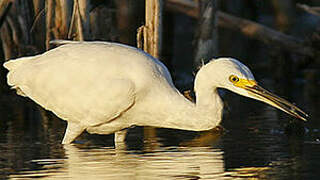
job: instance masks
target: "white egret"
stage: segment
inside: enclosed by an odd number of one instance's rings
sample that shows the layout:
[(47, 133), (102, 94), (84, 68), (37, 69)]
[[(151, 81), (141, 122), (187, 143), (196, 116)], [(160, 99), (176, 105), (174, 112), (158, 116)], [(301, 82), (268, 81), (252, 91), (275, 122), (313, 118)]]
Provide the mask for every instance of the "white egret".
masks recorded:
[(307, 115), (297, 107), (287, 101), (272, 94), (259, 86), (248, 68), (237, 60), (230, 58), (221, 58), (212, 60), (201, 68), (196, 75), (194, 88), (196, 95), (196, 103), (190, 102), (177, 90), (172, 81), (169, 71), (161, 62), (139, 49), (121, 44), (106, 42), (87, 42), (55, 41), (54, 44), (62, 44), (61, 46), (36, 56), (18, 58), (4, 63), (4, 67), (9, 70), (7, 78), (9, 85), (16, 89), (18, 94), (30, 98), (68, 123), (62, 144), (69, 144), (85, 130), (90, 133), (105, 134), (116, 133), (115, 141), (122, 139), (116, 136), (122, 130), (134, 125), (141, 126), (149, 126), (197, 131), (209, 130), (217, 126), (222, 118), (223, 103), (218, 94), (217, 88), (225, 88), (241, 95), (262, 101), (275, 107), (291, 115), (304, 120)]

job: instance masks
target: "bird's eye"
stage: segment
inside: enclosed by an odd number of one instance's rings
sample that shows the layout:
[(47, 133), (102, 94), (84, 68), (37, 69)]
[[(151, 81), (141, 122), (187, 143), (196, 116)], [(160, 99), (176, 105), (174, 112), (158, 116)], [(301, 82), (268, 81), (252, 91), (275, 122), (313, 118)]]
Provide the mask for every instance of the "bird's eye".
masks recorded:
[(232, 74), (229, 78), (229, 80), (233, 83), (235, 83), (239, 81), (239, 78), (237, 76), (233, 75)]

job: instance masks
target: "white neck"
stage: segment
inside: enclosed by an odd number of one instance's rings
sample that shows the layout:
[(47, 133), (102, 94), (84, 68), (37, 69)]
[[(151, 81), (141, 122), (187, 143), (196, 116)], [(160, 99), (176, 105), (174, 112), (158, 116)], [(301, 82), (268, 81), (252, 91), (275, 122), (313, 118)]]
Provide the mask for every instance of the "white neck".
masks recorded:
[[(169, 98), (162, 98), (164, 106), (158, 107), (158, 112), (157, 116), (153, 115), (154, 119), (149, 121), (151, 122), (143, 125), (160, 127), (165, 128), (170, 128), (186, 130), (198, 131), (202, 131), (211, 129), (215, 127), (219, 124), (222, 119), (222, 115), (223, 105), (222, 101), (217, 91), (217, 88), (202, 87), (197, 89), (196, 94), (196, 104), (191, 102), (178, 92), (174, 92)], [(197, 84), (198, 82), (194, 82)]]

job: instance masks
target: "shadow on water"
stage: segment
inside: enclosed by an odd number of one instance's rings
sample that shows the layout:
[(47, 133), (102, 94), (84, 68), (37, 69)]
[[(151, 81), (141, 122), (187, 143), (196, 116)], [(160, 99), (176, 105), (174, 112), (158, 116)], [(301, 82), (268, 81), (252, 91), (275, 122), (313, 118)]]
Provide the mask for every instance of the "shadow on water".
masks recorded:
[[(297, 104), (302, 104), (302, 108), (312, 115), (307, 123), (302, 123), (271, 107), (263, 104), (228, 92), (223, 93), (226, 106), (226, 110), (222, 124), (224, 128), (203, 132), (195, 132), (167, 129), (157, 129), (155, 139), (144, 139), (142, 127), (131, 128), (126, 139), (126, 147), (115, 149), (113, 142), (113, 135), (103, 136), (84, 134), (78, 139), (75, 145), (64, 146), (60, 144), (65, 129), (66, 123), (60, 120), (52, 114), (44, 111), (28, 99), (12, 95), (2, 96), (0, 110), (1, 119), (0, 136), (0, 177), (5, 178), (22, 179), (35, 178), (71, 178), (78, 179), (83, 178), (108, 179), (232, 179), (236, 178), (243, 179), (317, 179), (320, 174), (318, 170), (320, 163), (320, 131), (318, 118), (320, 117), (317, 107), (319, 107), (319, 96), (315, 96), (314, 89), (301, 85), (301, 87), (279, 93), (288, 95), (288, 99), (295, 99)], [(274, 87), (266, 80), (267, 87)], [(286, 89), (281, 87), (275, 87), (277, 89)]]

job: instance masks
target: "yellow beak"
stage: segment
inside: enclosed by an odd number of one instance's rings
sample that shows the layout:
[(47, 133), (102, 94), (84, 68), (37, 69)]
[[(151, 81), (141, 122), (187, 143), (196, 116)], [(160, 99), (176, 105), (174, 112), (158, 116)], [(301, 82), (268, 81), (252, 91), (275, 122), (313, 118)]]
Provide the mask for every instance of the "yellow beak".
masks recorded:
[(281, 98), (259, 86), (256, 82), (257, 81), (249, 80), (244, 80), (242, 79), (236, 84), (235, 85), (244, 89), (245, 89), (252, 98), (259, 100), (277, 108), (297, 118), (305, 121), (308, 116), (308, 115), (299, 108), (294, 105), (286, 100), (282, 98)]

